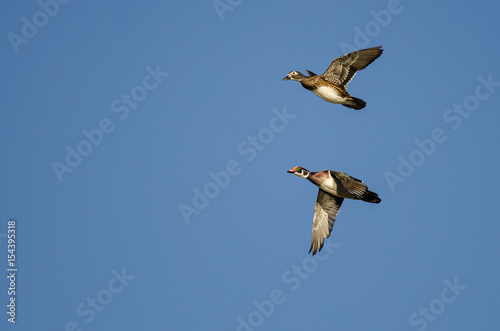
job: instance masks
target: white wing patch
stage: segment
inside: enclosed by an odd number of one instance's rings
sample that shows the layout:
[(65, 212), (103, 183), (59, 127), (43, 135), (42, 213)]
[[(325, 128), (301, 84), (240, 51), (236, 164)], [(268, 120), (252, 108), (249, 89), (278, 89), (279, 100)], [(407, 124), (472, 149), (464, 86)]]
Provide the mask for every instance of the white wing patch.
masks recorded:
[(331, 232), (335, 222), (337, 214), (343, 202), (343, 198), (333, 196), (320, 189), (315, 206), (315, 211), (313, 223), (312, 236), (310, 251), (313, 255), (320, 251), (323, 246), (325, 238), (329, 238)]

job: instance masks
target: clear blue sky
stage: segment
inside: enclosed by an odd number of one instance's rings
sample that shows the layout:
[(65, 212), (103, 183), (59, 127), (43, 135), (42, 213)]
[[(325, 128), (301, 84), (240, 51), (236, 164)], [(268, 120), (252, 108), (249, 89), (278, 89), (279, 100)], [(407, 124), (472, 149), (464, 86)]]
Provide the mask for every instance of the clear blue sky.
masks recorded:
[[(403, 0), (343, 2), (321, 1), (218, 1), (204, 1), (167, 3), (128, 1), (3, 1), (0, 12), (2, 71), (0, 134), (1, 167), (0, 246), (2, 273), (0, 280), (1, 330), (499, 330), (498, 316), (500, 225), (498, 213), (500, 89), (498, 2), (492, 1), (445, 4), (440, 2)], [(313, 171), (332, 169), (360, 178), (383, 199), (379, 205), (350, 200), (345, 202), (324, 250), (313, 259), (308, 253), (317, 187), (285, 171), (298, 165)], [(384, 54), (352, 80), (347, 91), (367, 102), (367, 108), (357, 111), (323, 101), (294, 82), (281, 80), (291, 70), (323, 72), (332, 60), (349, 50), (383, 45)], [(7, 221), (17, 219), (17, 257), (16, 326), (7, 321)]]

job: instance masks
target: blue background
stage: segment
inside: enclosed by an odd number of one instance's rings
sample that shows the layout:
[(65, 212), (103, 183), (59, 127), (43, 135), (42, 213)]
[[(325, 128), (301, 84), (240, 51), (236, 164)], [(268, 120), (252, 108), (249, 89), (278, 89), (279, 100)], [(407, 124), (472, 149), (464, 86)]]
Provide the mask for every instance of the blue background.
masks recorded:
[[(161, 3), (150, 1), (73, 1), (53, 6), (51, 18), (36, 1), (2, 2), (0, 26), (2, 60), (0, 138), (1, 146), (0, 234), (3, 275), (7, 275), (7, 220), (17, 219), (17, 325), (7, 322), (7, 277), (0, 278), (1, 329), (34, 330), (425, 330), (498, 330), (500, 221), (497, 213), (500, 83), (484, 86), (480, 78), (500, 82), (498, 30), (499, 2), (483, 1), (453, 4), (429, 1), (359, 1), (355, 3), (326, 1), (233, 1), (218, 13), (212, 1)], [(346, 200), (320, 261), (308, 255), (317, 187), (284, 171), (298, 165), (313, 171), (332, 169), (360, 178), (383, 199), (378, 205)], [(347, 91), (367, 102), (367, 108), (357, 111), (323, 101), (296, 83), (281, 80), (291, 70), (323, 72), (333, 59), (346, 53), (346, 44), (356, 49), (383, 45), (384, 54), (352, 80)], [(67, 147), (87, 154), (59, 180), (52, 166), (55, 161), (66, 166)], [(91, 146), (81, 130), (95, 131), (103, 119), (114, 128)], [(23, 25), (36, 19), (40, 27), (21, 43), (10, 42), (13, 34), (23, 38)], [(147, 77), (149, 68), (163, 74), (155, 89), (143, 90), (143, 79), (151, 86), (156, 80)], [(120, 99), (133, 92), (140, 101), (133, 108)], [(196, 190), (208, 192), (209, 197), (193, 205)], [(272, 119), (287, 111), (288, 123)], [(438, 142), (429, 143), (436, 128), (441, 134)], [(180, 208), (187, 206), (193, 214), (184, 217)], [(414, 141), (425, 142), (426, 155)], [(455, 114), (453, 106), (469, 108)], [(259, 150), (249, 142), (259, 138)], [(232, 175), (222, 174), (230, 163)], [(459, 283), (454, 293), (447, 284)], [(96, 309), (87, 303), (97, 297)], [(122, 110), (112, 109), (115, 100)]]

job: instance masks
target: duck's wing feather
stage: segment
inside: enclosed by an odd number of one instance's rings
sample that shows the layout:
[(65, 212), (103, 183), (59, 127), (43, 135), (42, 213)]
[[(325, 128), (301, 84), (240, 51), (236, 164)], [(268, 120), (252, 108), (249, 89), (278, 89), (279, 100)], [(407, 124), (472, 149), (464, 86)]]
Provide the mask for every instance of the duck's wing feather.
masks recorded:
[(307, 70), (306, 71), (309, 75), (309, 77), (316, 76), (317, 76), (314, 72)]
[(338, 179), (342, 185), (349, 193), (353, 194), (356, 198), (361, 199), (365, 196), (368, 189), (366, 184), (360, 180), (349, 175), (345, 173), (330, 170), (330, 175)]
[(381, 55), (383, 51), (381, 48), (382, 46), (366, 49), (365, 49), (349, 53), (333, 60), (329, 67), (322, 76), (326, 80), (330, 81), (339, 86), (345, 89), (347, 85), (352, 79), (356, 73), (356, 72), (365, 68)]
[(321, 250), (324, 244), (324, 239), (329, 237), (335, 222), (338, 213), (344, 199), (343, 198), (334, 196), (320, 189), (316, 200), (315, 209), (312, 232), (312, 239), (310, 251), (314, 255)]

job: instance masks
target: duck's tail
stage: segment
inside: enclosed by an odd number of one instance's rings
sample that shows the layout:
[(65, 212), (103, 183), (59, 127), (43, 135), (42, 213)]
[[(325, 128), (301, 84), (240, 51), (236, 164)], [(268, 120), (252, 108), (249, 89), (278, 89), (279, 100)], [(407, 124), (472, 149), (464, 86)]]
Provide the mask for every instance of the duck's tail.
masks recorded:
[(361, 99), (353, 97), (349, 97), (343, 105), (349, 108), (356, 109), (354, 110), (359, 110), (365, 107), (366, 106), (366, 102)]
[(371, 191), (367, 191), (365, 195), (362, 200), (367, 202), (374, 203), (380, 203), (381, 201), (377, 193)]

